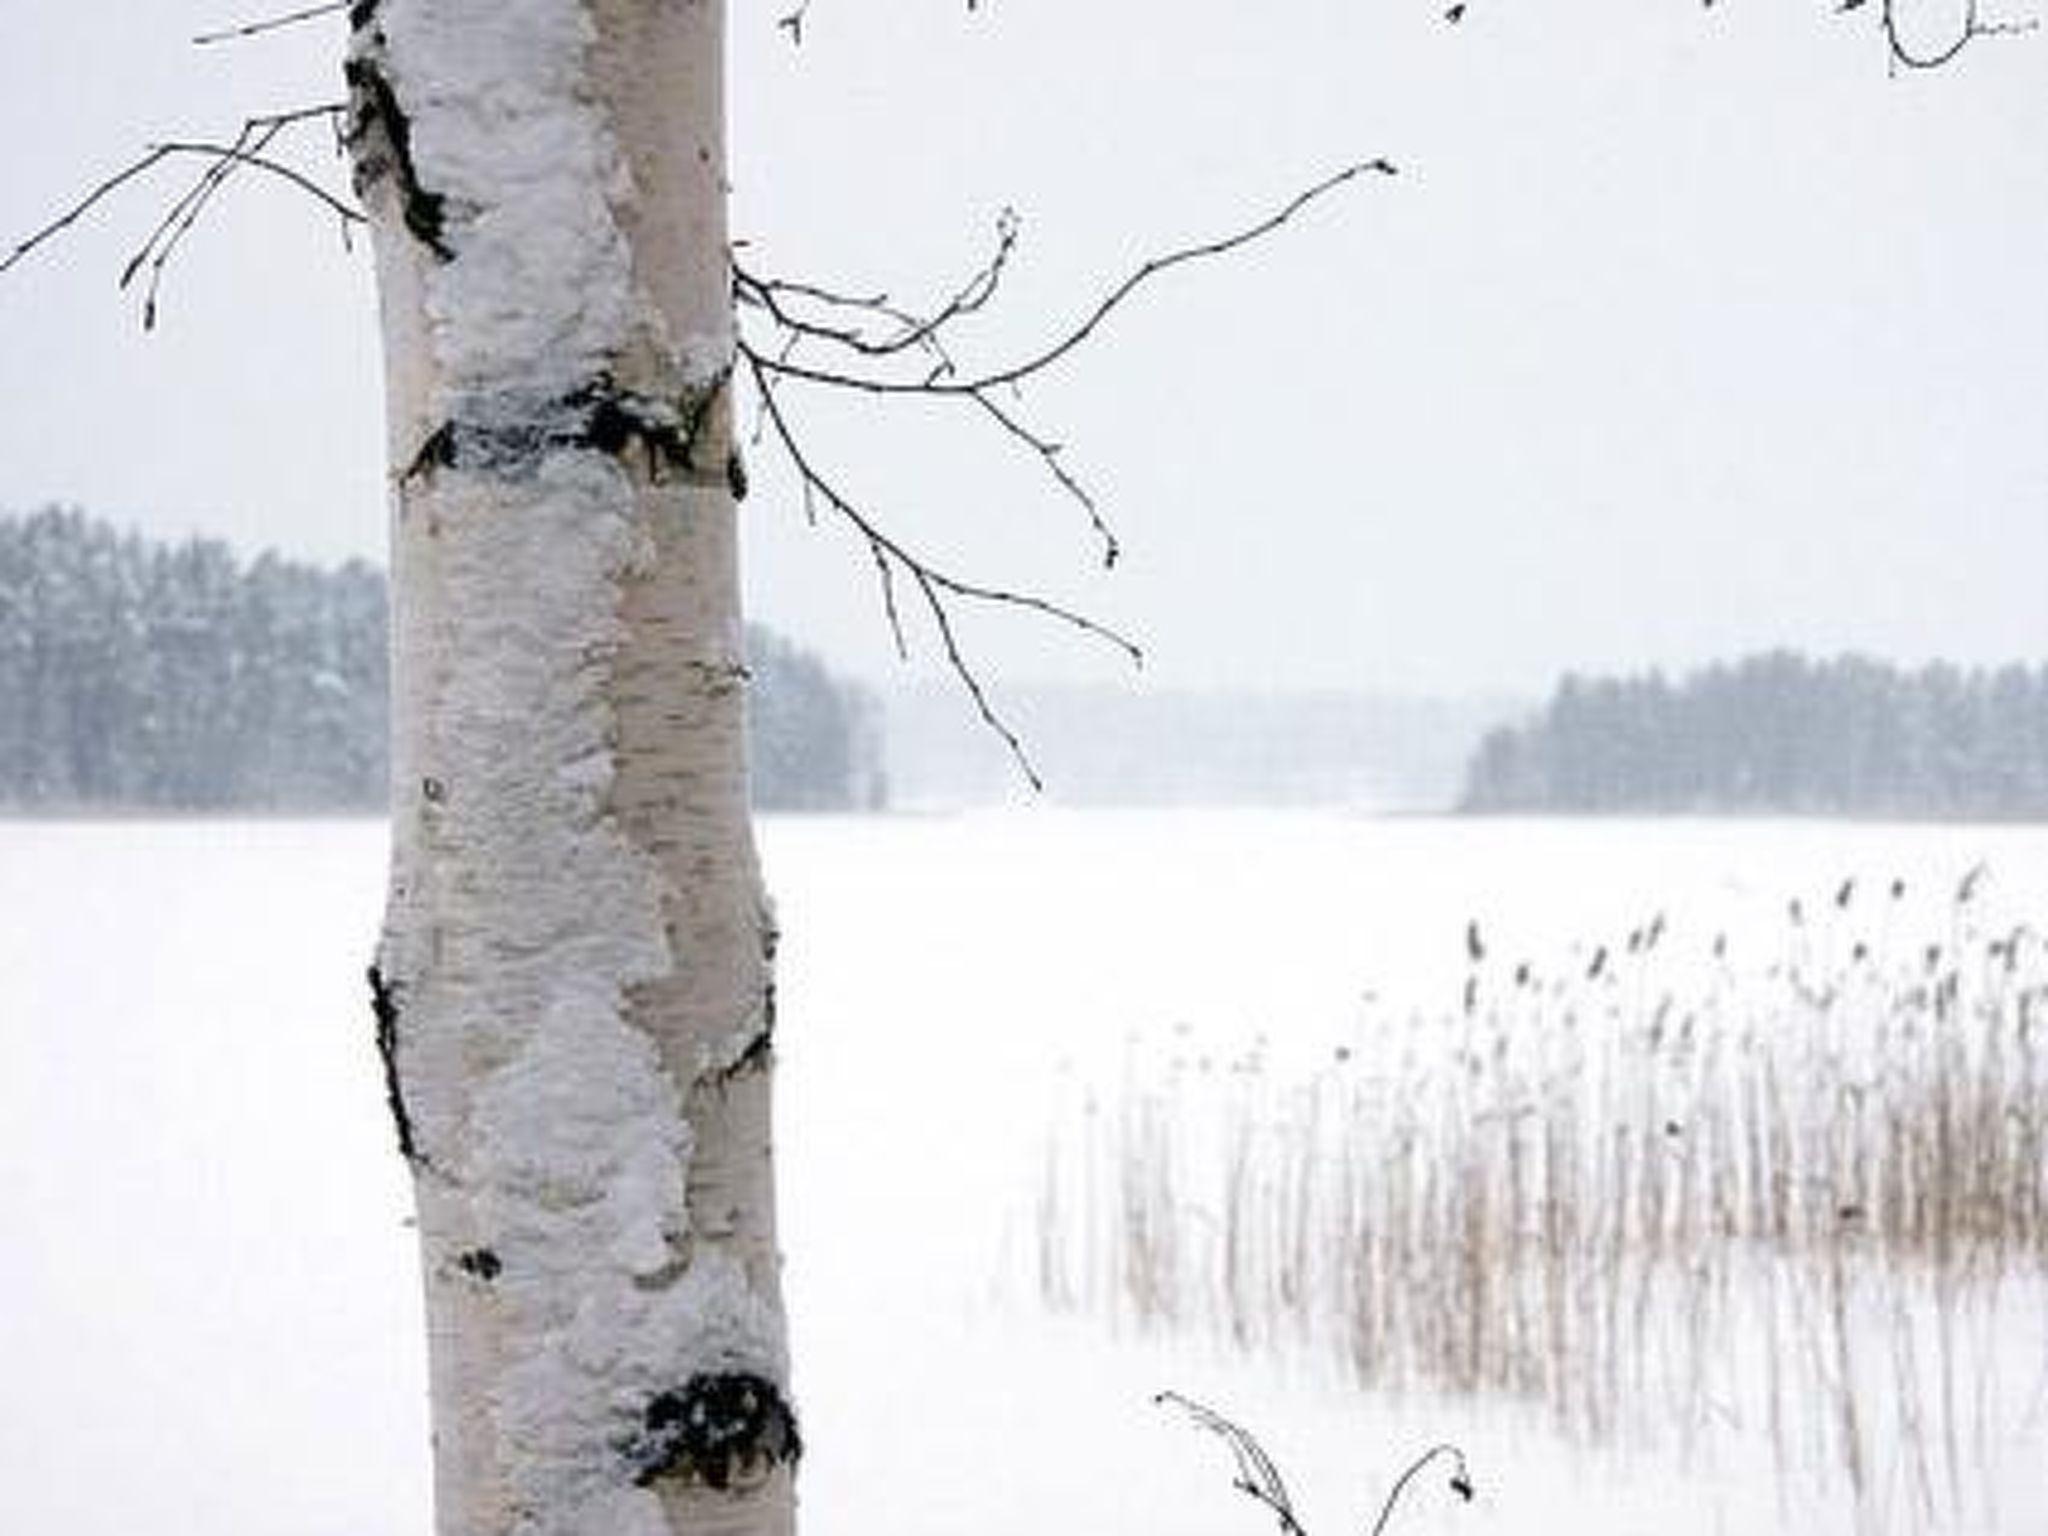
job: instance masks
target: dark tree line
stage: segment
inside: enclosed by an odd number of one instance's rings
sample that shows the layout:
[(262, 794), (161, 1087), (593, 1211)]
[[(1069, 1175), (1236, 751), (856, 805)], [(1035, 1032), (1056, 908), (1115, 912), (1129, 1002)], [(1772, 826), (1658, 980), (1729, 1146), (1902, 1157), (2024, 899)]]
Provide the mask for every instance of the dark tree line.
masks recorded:
[[(265, 554), (246, 564), (218, 541), (157, 542), (117, 530), (78, 511), (50, 509), (25, 517), (0, 516), (0, 809), (338, 810), (378, 808), (386, 793), (388, 693), (385, 577), (361, 560), (327, 570)], [(832, 677), (817, 659), (762, 629), (749, 628), (748, 646), (756, 681), (751, 729), (757, 803), (766, 808), (822, 809), (877, 804), (882, 797), (878, 712), (867, 695)]]
[(1696, 672), (1673, 684), (1656, 671), (1621, 679), (1566, 676), (1542, 712), (1518, 726), (1496, 730), (1481, 743), (1468, 768), (1462, 808), (1473, 811), (1792, 813), (1941, 818), (2048, 818), (2048, 666), (1963, 669), (1944, 662), (1908, 670), (1857, 655), (1819, 661), (1782, 649)]
[(754, 679), (749, 699), (748, 727), (752, 792), (757, 808), (773, 810), (879, 809), (887, 802), (880, 704), (871, 693), (832, 674), (816, 656), (759, 625), (748, 625), (746, 633), (747, 662)]

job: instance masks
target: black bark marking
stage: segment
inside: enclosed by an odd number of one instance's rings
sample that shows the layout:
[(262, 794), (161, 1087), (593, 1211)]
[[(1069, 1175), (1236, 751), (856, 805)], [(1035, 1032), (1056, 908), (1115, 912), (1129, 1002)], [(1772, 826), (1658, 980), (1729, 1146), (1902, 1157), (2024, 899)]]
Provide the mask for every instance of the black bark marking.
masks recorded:
[(746, 1044), (732, 1060), (713, 1074), (710, 1080), (713, 1085), (722, 1088), (738, 1078), (751, 1072), (766, 1070), (772, 1063), (775, 1032), (778, 1014), (778, 997), (774, 971), (774, 964), (780, 941), (780, 932), (771, 918), (764, 914), (759, 932), (759, 942), (764, 975), (758, 1026)]
[(367, 28), (373, 22), (382, 0), (356, 0), (348, 9), (348, 20), (351, 30), (359, 32)]
[(643, 1429), (626, 1450), (637, 1484), (644, 1486), (667, 1476), (723, 1491), (731, 1487), (736, 1478), (766, 1473), (778, 1465), (793, 1465), (803, 1452), (794, 1415), (776, 1385), (757, 1375), (737, 1373), (698, 1373), (679, 1391), (662, 1391), (645, 1408)]
[[(696, 445), (714, 401), (726, 386), (724, 374), (708, 387), (669, 401), (621, 389), (608, 374), (600, 374), (558, 398), (514, 410), (504, 420), (476, 421), (456, 418), (440, 423), (421, 443), (403, 475), (406, 480), (424, 479), (440, 468), (522, 473), (557, 451), (589, 450), (617, 457), (637, 442), (647, 455), (651, 475), (657, 482), (670, 473), (693, 474)], [(737, 496), (744, 494), (744, 470), (735, 471), (736, 454), (720, 471)]]
[(465, 1252), (456, 1259), (456, 1267), (466, 1274), (486, 1283), (494, 1281), (502, 1272), (502, 1262), (492, 1249), (484, 1247)]
[(416, 1147), (412, 1127), (404, 1100), (398, 1066), (398, 1035), (399, 1013), (397, 984), (389, 981), (379, 967), (373, 963), (367, 973), (375, 1022), (375, 1044), (382, 1064), (388, 1104), (395, 1126), (399, 1151), (407, 1163), (423, 1163)]
[[(382, 175), (389, 174), (396, 180), (405, 227), (442, 261), (451, 261), (456, 253), (446, 242), (446, 200), (444, 195), (426, 190), (419, 181), (412, 153), (409, 119), (400, 106), (387, 76), (371, 57), (359, 53), (346, 61), (343, 75), (350, 89), (352, 109), (344, 140), (355, 153), (355, 183), (359, 197)], [(368, 145), (370, 132), (381, 124), (384, 149)], [(363, 20), (374, 14), (374, 2)]]
[(443, 423), (424, 440), (404, 473), (403, 479), (409, 480), (426, 477), (436, 468), (455, 467), (458, 455), (453, 423)]
[(729, 452), (726, 464), (726, 476), (728, 487), (736, 503), (746, 500), (749, 489), (748, 474), (739, 449), (735, 447)]
[(739, 1078), (753, 1072), (767, 1070), (773, 1059), (774, 1015), (774, 989), (771, 983), (764, 998), (764, 1021), (759, 1029), (731, 1062), (716, 1071), (711, 1078), (713, 1085), (722, 1088)]

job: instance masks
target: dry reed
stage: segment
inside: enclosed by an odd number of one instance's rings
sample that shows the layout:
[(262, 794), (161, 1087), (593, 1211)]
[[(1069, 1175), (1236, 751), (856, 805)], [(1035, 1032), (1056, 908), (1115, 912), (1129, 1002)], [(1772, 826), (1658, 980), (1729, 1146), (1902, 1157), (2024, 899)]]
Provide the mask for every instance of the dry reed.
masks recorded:
[(2048, 1073), (2040, 1037), (2048, 1001), (2048, 944), (2029, 926), (1991, 921), (1974, 870), (1913, 922), (1901, 881), (1866, 889), (1851, 879), (1785, 911), (1775, 936), (1746, 946), (1679, 932), (1660, 915), (1550, 971), (1486, 958), (1475, 928), (1458, 1001), (1444, 1010), (1371, 1020), (1312, 1071), (1283, 1075), (1261, 1045), (1230, 1059), (1204, 1055), (1190, 1034), (1127, 1060), (1121, 1088), (1059, 1117), (1039, 1206), (1041, 1289), (1050, 1304), (1096, 1308), (1142, 1325), (1210, 1331), (1245, 1349), (1307, 1349), (1342, 1359), (1359, 1384), (1378, 1391), (1495, 1394), (1538, 1403), (1573, 1437), (1701, 1445), (1730, 1424), (1767, 1435), (1783, 1476), (1824, 1474), (1856, 1501), (1860, 1529), (1888, 1511), (1916, 1529), (1969, 1515), (1999, 1411), (1995, 1332), (2026, 1306), (2037, 1346), (2048, 1270)]

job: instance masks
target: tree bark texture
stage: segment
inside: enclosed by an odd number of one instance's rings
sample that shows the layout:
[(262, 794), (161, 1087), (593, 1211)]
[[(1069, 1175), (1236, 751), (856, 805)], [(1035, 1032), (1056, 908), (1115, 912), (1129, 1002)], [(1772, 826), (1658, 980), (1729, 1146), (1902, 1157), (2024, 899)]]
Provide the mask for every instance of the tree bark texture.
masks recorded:
[(782, 1535), (791, 1529), (796, 1455), (775, 1236), (769, 1117), (774, 934), (748, 827), (729, 398), (733, 337), (725, 219), (722, 0), (356, 0), (347, 66), (355, 179), (373, 220), (381, 298), (393, 484), (393, 856), (387, 916), (370, 982), (398, 1140), (414, 1174), (429, 1322), (438, 1530), (446, 1536)]

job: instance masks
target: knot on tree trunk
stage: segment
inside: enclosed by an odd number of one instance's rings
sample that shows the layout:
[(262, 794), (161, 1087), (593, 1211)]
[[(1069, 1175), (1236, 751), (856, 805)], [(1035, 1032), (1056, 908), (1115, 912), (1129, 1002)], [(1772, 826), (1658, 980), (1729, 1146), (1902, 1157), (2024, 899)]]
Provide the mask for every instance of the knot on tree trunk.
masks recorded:
[(644, 1431), (626, 1450), (641, 1486), (672, 1476), (722, 1491), (799, 1460), (802, 1448), (794, 1415), (776, 1385), (759, 1376), (741, 1372), (694, 1375), (681, 1390), (657, 1394), (644, 1411)]

